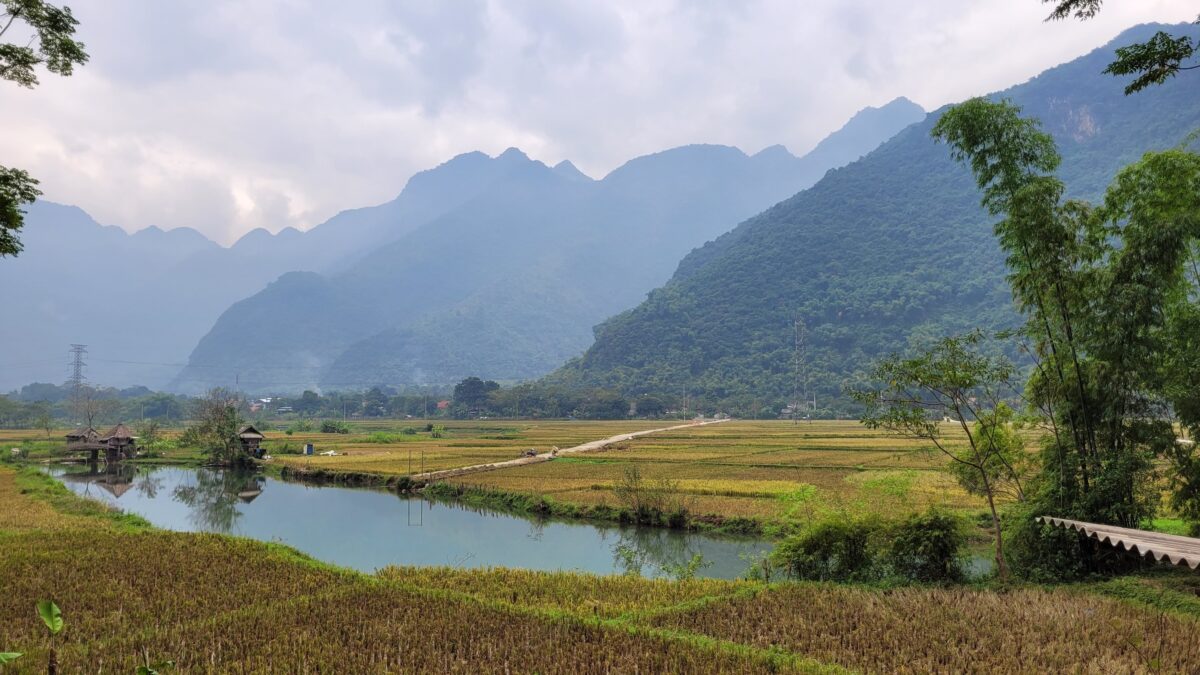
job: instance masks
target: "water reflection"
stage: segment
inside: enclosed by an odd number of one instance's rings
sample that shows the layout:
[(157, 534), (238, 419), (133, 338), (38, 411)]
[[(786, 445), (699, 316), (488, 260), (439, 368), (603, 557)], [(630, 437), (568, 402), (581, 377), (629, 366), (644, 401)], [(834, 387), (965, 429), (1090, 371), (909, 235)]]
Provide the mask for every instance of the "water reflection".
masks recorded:
[(120, 463), (106, 464), (91, 462), (84, 465), (86, 469), (82, 471), (78, 470), (62, 474), (61, 479), (73, 486), (82, 487), (74, 491), (87, 496), (100, 497), (92, 492), (93, 488), (103, 490), (114, 499), (118, 499), (133, 487), (136, 470), (133, 466)]
[(108, 470), (92, 466), (82, 471), (56, 466), (48, 470), (76, 492), (105, 501), (168, 530), (218, 532), (286, 543), (319, 559), (370, 572), (387, 565), (480, 567), (497, 566), (549, 570), (573, 570), (600, 573), (638, 573), (648, 576), (671, 576), (698, 554), (712, 565), (699, 570), (697, 575), (731, 578), (746, 572), (746, 557), (770, 549), (766, 542), (718, 537), (658, 529), (538, 519), (469, 507), (453, 502), (432, 502), (378, 490), (315, 486), (272, 479), (252, 472), (174, 467), (142, 467), (124, 465)]
[(176, 485), (173, 491), (174, 500), (189, 507), (193, 524), (200, 530), (224, 533), (231, 533), (242, 514), (238, 507), (239, 503), (251, 503), (262, 494), (265, 478), (246, 471), (202, 469), (196, 469), (193, 483)]

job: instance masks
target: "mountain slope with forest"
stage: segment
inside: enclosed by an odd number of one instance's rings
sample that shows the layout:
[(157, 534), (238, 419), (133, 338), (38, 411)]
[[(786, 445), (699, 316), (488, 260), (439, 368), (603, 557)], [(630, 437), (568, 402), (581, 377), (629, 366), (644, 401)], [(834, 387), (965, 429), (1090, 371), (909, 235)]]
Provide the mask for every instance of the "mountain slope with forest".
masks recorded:
[(664, 282), (682, 256), (743, 218), (810, 185), (832, 167), (849, 162), (925, 114), (911, 101), (898, 99), (881, 108), (865, 110), (827, 142), (818, 158), (796, 157), (777, 145), (750, 156), (733, 147), (707, 145), (686, 146), (634, 159), (599, 180), (591, 180), (567, 162), (551, 168), (512, 148), (496, 158), (481, 157), (491, 177), (467, 198), (456, 201), (426, 223), (324, 274), (286, 275), (227, 310), (199, 342), (172, 387), (187, 393), (236, 382), (251, 391), (295, 391), (303, 388), (356, 389), (381, 384), (451, 383), (471, 374), (497, 379), (521, 379), (545, 374), (590, 344), (592, 324), (638, 302), (648, 290)]
[[(674, 277), (640, 305), (597, 326), (595, 344), (549, 379), (581, 386), (610, 386), (631, 393), (684, 391), (741, 414), (775, 414), (791, 399), (796, 380), (795, 320), (807, 327), (800, 367), (801, 388), (810, 387), (820, 409), (830, 413), (846, 405), (843, 387), (877, 358), (916, 341), (975, 328), (998, 329), (1015, 324), (1003, 262), (973, 180), (929, 134), (941, 111), (904, 131), (860, 161), (830, 173), (814, 187), (754, 217), (683, 259)], [(1009, 98), (1039, 119), (1058, 142), (1064, 159), (1061, 171), (1072, 197), (1097, 199), (1117, 170), (1149, 150), (1175, 146), (1200, 125), (1200, 87), (1184, 79), (1126, 98), (1121, 80), (1102, 74), (1115, 47), (1146, 39), (1159, 28), (1199, 35), (1197, 26), (1136, 26), (1100, 49), (994, 96)]]

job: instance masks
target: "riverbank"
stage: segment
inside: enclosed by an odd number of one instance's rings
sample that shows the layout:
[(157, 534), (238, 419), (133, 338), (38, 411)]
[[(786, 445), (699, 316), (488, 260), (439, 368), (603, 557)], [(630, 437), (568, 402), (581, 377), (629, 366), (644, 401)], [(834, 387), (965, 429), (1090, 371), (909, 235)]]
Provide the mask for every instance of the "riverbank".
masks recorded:
[[(63, 673), (103, 667), (120, 673), (150, 661), (174, 660), (180, 672), (342, 670), (349, 673), (406, 670), (449, 672), (815, 672), (980, 669), (998, 671), (1192, 672), (1200, 668), (1199, 601), (1145, 578), (1060, 589), (1010, 587), (1000, 594), (980, 587), (880, 589), (826, 584), (699, 580), (678, 582), (499, 569), (389, 568), (371, 576), (316, 562), (286, 547), (224, 536), (160, 532), (116, 515), (71, 494), (47, 476), (0, 468), (0, 515), (0, 564), (6, 571), (6, 592), (0, 599), (0, 651), (24, 651), (15, 672), (43, 672), (50, 642), (32, 609), (37, 600), (52, 599), (63, 609), (67, 628), (55, 644)], [(1099, 597), (1103, 591), (1126, 599)]]
[(747, 517), (724, 517), (717, 514), (694, 514), (685, 510), (667, 513), (657, 510), (649, 510), (639, 515), (627, 508), (600, 504), (589, 505), (558, 501), (551, 496), (533, 493), (506, 491), (440, 481), (422, 485), (414, 482), (408, 477), (277, 466), (268, 468), (268, 472), (284, 480), (317, 485), (388, 489), (403, 494), (418, 495), (427, 499), (524, 516), (654, 527), (662, 527), (687, 531), (778, 539), (786, 535), (790, 528)]

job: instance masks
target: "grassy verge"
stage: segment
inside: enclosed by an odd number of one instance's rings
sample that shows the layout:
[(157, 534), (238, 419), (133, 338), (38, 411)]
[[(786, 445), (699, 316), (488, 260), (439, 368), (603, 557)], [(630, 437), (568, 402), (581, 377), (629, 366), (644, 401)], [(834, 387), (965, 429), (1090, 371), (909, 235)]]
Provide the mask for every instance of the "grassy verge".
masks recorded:
[(580, 504), (559, 501), (548, 495), (514, 492), (440, 482), (428, 485), (421, 490), (421, 495), (434, 500), (461, 503), (473, 507), (514, 514), (578, 520), (631, 524), (744, 536), (763, 536), (768, 529), (761, 520), (743, 517), (723, 517), (715, 514), (699, 515), (683, 512), (670, 514), (655, 511), (639, 517), (629, 509), (601, 504)]

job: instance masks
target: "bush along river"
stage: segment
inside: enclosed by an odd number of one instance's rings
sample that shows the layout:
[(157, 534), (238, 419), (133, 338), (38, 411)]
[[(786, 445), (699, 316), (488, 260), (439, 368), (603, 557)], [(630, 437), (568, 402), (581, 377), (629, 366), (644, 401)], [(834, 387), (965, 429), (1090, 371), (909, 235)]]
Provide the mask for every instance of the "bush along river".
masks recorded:
[(144, 518), (157, 527), (176, 531), (215, 532), (286, 544), (323, 561), (368, 572), (388, 565), (494, 567), (576, 571), (604, 574), (635, 572), (650, 577), (676, 576), (699, 554), (703, 564), (694, 570), (697, 577), (733, 578), (744, 575), (754, 560), (772, 548), (767, 541), (664, 529), (540, 519), (474, 508), (376, 489), (321, 486), (278, 480), (255, 472), (186, 467), (118, 466), (111, 470), (74, 465), (47, 467), (47, 471), (79, 495), (96, 499)]

